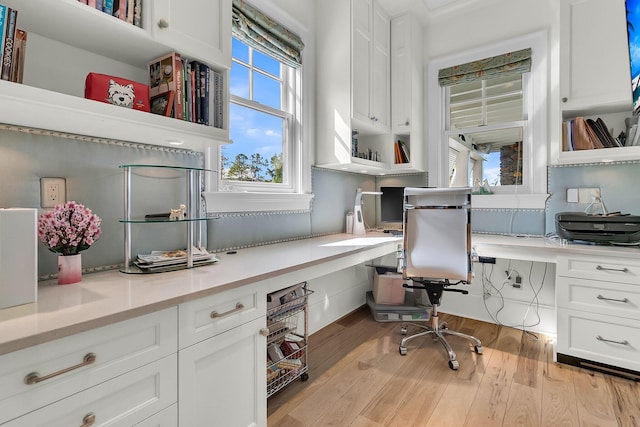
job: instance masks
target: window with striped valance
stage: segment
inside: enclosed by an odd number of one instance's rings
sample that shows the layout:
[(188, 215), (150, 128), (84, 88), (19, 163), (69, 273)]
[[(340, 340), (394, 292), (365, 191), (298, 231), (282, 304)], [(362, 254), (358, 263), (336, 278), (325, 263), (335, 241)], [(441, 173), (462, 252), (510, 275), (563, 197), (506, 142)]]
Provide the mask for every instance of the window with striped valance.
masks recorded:
[(253, 6), (243, 0), (233, 0), (232, 13), (232, 35), (250, 46), (263, 52), (292, 67), (296, 68), (301, 65), (302, 52), (304, 45), (300, 37), (275, 21)]
[(442, 69), (439, 70), (438, 79), (440, 86), (450, 86), (455, 84), (469, 82), (482, 79), (487, 79), (508, 76), (514, 74), (520, 74), (531, 71), (531, 59), (532, 51), (530, 47), (529, 48), (507, 53)]

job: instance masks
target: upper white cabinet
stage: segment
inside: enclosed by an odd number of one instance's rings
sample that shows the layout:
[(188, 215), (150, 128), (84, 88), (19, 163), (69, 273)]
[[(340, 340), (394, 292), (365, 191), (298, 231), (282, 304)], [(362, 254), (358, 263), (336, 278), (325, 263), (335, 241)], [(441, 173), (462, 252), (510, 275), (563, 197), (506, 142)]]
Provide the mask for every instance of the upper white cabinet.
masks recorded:
[[(168, 146), (180, 145), (185, 148), (201, 150), (229, 140), (228, 124), (220, 129), (84, 99), (85, 77), (91, 72), (116, 76), (148, 85), (148, 62), (174, 51), (207, 64), (227, 77), (230, 64), (231, 12), (231, 0), (200, 1), (157, 0), (143, 3), (141, 28), (92, 8), (75, 0), (2, 0), (3, 4), (18, 10), (18, 28), (28, 31), (23, 84), (0, 81), (0, 113), (3, 123), (97, 137)], [(224, 95), (229, 94), (225, 84)]]
[(389, 128), (390, 70), (390, 23), (389, 18), (383, 10), (372, 0), (352, 0), (352, 53), (351, 57), (353, 90), (352, 95), (352, 117), (362, 132), (380, 133), (387, 132)]
[[(398, 31), (398, 45), (395, 49), (389, 16), (375, 0), (328, 0), (318, 3), (316, 11), (318, 28), (322, 28), (323, 36), (317, 39), (317, 60), (316, 162), (318, 166), (361, 173), (381, 175), (409, 171), (421, 170), (422, 154), (421, 147), (411, 155), (412, 163), (396, 164), (394, 148), (395, 137), (392, 133), (393, 116), (397, 113), (391, 111), (392, 95), (396, 89), (391, 82), (403, 80), (405, 77), (394, 78), (391, 65), (397, 54), (400, 63), (410, 68), (401, 72), (409, 79), (398, 86), (398, 103), (409, 102), (399, 116), (410, 114), (411, 119), (401, 120), (418, 123), (422, 112), (422, 77), (417, 69), (421, 67), (420, 32), (418, 23), (411, 19), (409, 32)], [(405, 126), (399, 131), (405, 136), (418, 141), (422, 140), (421, 131), (416, 128), (409, 133), (409, 126)], [(352, 139), (352, 132), (356, 133), (356, 144)], [(420, 159), (418, 163), (413, 164), (413, 159)], [(414, 108), (419, 102), (421, 107)]]
[[(614, 129), (614, 138), (625, 129), (624, 118), (631, 116), (632, 107), (629, 56), (627, 41), (627, 26), (625, 8), (625, 0), (561, 0), (560, 16), (560, 106), (563, 122), (579, 116), (598, 118), (603, 118), (609, 129)], [(562, 164), (592, 162), (598, 162), (604, 160), (624, 160), (640, 158), (640, 147), (611, 148), (594, 150), (564, 151), (561, 137), (559, 143), (552, 146), (550, 151), (552, 163)]]
[(422, 28), (416, 17), (410, 13), (392, 18), (391, 24), (391, 128), (395, 144), (399, 140), (404, 143), (407, 148), (409, 156), (409, 163), (397, 163), (394, 156), (389, 155), (393, 160), (390, 164), (391, 169), (402, 171), (410, 170), (415, 171), (422, 171), (424, 162), (423, 157), (423, 79)]
[[(154, 38), (158, 41), (168, 46), (172, 46), (182, 54), (201, 59), (207, 63), (216, 64), (231, 68), (231, 1), (221, 0), (189, 0), (187, 7), (184, 0), (159, 0), (145, 3), (145, 7), (150, 7), (152, 16), (150, 24), (150, 28)], [(195, 21), (200, 23), (194, 25)]]

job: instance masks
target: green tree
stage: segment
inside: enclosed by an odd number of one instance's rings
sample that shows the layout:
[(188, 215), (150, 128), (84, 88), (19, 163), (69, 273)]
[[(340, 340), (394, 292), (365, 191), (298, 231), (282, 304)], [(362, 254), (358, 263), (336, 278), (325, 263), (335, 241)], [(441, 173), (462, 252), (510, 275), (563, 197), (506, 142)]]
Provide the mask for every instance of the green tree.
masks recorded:
[(270, 162), (271, 168), (267, 168), (267, 172), (271, 178), (271, 181), (275, 183), (283, 183), (283, 170), (282, 157), (282, 153), (272, 155)]
[(230, 166), (227, 172), (228, 179), (233, 179), (241, 181), (251, 181), (251, 171), (248, 157), (245, 154), (241, 153), (236, 156), (234, 162)]
[(265, 168), (268, 164), (265, 158), (259, 153), (253, 153), (251, 156), (250, 172), (252, 181), (261, 182), (265, 182), (263, 168)]

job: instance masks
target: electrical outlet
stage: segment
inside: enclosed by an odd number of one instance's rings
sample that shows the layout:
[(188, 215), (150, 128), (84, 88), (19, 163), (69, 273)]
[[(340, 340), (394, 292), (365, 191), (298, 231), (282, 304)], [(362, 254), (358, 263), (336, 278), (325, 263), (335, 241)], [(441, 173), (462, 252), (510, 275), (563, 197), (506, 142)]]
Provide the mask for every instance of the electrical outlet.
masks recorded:
[(51, 208), (58, 204), (65, 203), (66, 201), (66, 180), (63, 178), (40, 178), (41, 188), (41, 208)]

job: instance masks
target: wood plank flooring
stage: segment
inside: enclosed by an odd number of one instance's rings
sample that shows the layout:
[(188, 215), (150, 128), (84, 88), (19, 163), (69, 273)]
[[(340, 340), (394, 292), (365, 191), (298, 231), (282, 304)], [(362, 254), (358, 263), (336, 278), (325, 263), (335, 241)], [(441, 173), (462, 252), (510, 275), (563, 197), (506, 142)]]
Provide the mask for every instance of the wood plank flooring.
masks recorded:
[(478, 321), (442, 314), (440, 319), (447, 321), (449, 328), (476, 336), (483, 342), (484, 355), (476, 355), (468, 341), (452, 336), (449, 341), (457, 355), (460, 365), (458, 372), (450, 370), (443, 347), (429, 338), (419, 338), (409, 342), (407, 356), (401, 356), (398, 351), (400, 323), (383, 323), (374, 321), (367, 308), (364, 307), (312, 335), (309, 341), (309, 379), (305, 382), (297, 380), (268, 399), (268, 426), (275, 427), (338, 426), (342, 427), (419, 426), (554, 426), (640, 427), (640, 383), (612, 376), (553, 362), (553, 346), (550, 338)]

